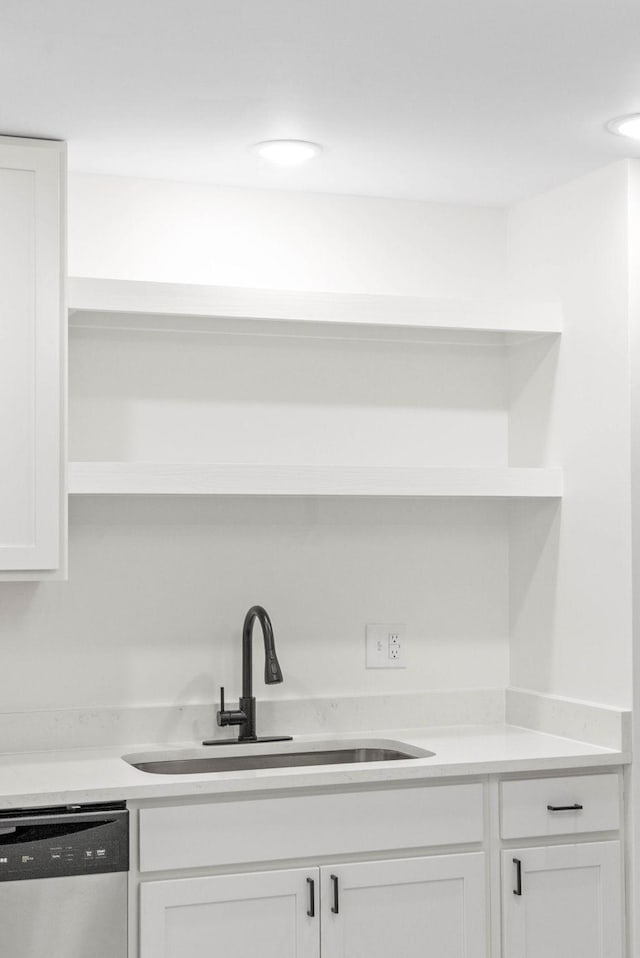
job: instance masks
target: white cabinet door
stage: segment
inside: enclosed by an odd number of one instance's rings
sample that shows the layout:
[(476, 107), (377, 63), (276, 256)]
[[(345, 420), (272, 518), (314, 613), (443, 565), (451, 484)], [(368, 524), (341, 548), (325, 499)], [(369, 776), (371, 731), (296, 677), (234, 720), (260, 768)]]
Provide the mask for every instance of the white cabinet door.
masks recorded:
[(140, 958), (209, 958), (213, 955), (246, 958), (319, 958), (319, 869), (296, 869), (270, 872), (150, 882), (142, 884), (140, 894)]
[(483, 958), (486, 954), (486, 930), (485, 857), (483, 853), (475, 853), (322, 867), (321, 872), (322, 896), (322, 958), (439, 958)]
[(64, 256), (63, 251), (64, 143), (0, 137), (0, 573), (15, 571), (54, 570), (60, 566), (63, 457), (62, 441)]
[(620, 843), (614, 841), (539, 848), (510, 849), (502, 854), (503, 905), (503, 953), (506, 958), (623, 958), (623, 942), (622, 873)]

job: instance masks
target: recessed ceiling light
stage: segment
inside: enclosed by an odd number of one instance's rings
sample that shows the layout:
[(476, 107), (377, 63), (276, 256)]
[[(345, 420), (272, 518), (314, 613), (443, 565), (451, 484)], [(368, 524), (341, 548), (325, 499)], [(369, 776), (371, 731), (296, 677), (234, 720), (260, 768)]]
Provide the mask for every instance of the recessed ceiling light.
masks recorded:
[(283, 140), (266, 141), (255, 144), (253, 150), (264, 159), (277, 166), (286, 167), (294, 166), (305, 162), (317, 156), (323, 149), (320, 145), (312, 142), (300, 140)]
[(607, 125), (608, 130), (615, 134), (640, 141), (640, 114), (629, 114), (611, 120)]

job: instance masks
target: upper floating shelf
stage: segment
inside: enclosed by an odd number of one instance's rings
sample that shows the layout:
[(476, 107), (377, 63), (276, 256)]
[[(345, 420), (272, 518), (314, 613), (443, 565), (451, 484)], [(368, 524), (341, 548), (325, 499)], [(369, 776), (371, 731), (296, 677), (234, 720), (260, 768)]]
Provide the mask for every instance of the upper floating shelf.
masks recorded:
[(87, 462), (70, 462), (68, 482), (69, 493), (85, 495), (219, 495), (431, 497), (498, 498), (560, 498), (562, 494), (562, 473), (561, 469), (513, 468), (381, 467), (292, 465), (256, 465), (229, 463), (208, 463), (198, 464), (127, 462)]
[(364, 339), (390, 339), (404, 341), (429, 341), (502, 343), (561, 332), (562, 317), (560, 304), (517, 300), (474, 300), (434, 299), (397, 296), (288, 291), (86, 278), (69, 278), (68, 294), (71, 326), (158, 331), (187, 331)]

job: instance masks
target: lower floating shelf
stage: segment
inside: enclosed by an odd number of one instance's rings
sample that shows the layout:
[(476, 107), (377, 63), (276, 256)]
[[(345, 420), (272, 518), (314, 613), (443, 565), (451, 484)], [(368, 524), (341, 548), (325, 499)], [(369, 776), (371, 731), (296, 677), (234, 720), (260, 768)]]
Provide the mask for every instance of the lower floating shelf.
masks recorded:
[(443, 497), (492, 498), (560, 498), (562, 494), (562, 470), (558, 468), (470, 468), (363, 466), (255, 465), (228, 463), (179, 464), (171, 463), (75, 461), (69, 464), (68, 493), (78, 495), (195, 495), (282, 496)]

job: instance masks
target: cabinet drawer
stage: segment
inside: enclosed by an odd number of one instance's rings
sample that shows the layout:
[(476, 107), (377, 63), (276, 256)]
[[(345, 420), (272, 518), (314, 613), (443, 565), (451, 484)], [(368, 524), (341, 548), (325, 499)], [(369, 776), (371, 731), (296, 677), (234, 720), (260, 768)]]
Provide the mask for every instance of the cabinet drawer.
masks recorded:
[(585, 776), (573, 776), (501, 782), (501, 837), (506, 839), (618, 830), (620, 825), (620, 804), (619, 781), (617, 773)]
[(292, 859), (315, 858), (319, 856), (480, 842), (483, 837), (483, 787), (479, 782), (470, 784), (268, 798), (227, 800), (201, 804), (140, 809), (140, 868), (141, 872)]

